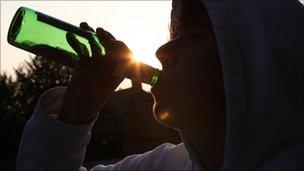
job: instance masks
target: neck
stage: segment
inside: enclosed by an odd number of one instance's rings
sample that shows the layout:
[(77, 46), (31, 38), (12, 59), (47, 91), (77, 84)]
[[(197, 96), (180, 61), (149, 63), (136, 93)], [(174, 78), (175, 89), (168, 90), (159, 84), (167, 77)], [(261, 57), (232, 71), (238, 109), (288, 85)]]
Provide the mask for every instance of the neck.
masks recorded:
[[(225, 141), (226, 131), (226, 127), (225, 120), (219, 122), (211, 124), (210, 122), (210, 125), (205, 127), (203, 126), (194, 131), (184, 132), (185, 136), (196, 153), (206, 170), (221, 170), (223, 164), (224, 156)], [(211, 125), (216, 125), (214, 126), (209, 126)]]

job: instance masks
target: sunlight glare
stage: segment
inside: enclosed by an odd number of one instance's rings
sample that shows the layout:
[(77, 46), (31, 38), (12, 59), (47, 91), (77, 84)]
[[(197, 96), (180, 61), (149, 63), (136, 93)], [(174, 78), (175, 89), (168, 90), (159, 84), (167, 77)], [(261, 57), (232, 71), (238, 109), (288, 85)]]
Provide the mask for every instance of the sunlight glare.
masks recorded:
[[(133, 50), (133, 59), (137, 61), (142, 62), (151, 66), (155, 68), (161, 69), (162, 67), (160, 63), (156, 57), (152, 55), (148, 55), (146, 51), (139, 48), (137, 48), (137, 50), (136, 48), (134, 52)], [(153, 54), (152, 51), (151, 54)]]
[(169, 119), (170, 115), (170, 113), (169, 112), (165, 112), (159, 115), (159, 117), (160, 121), (164, 121), (168, 119)]
[[(126, 44), (133, 54), (133, 58), (138, 61), (142, 62), (151, 66), (155, 68), (162, 69), (162, 67), (155, 55), (156, 50), (162, 45), (167, 42), (167, 38), (169, 34), (169, 30), (165, 27), (153, 30), (151, 27), (152, 27), (151, 23), (130, 23), (133, 24), (124, 30), (125, 34), (121, 36), (121, 38)], [(169, 23), (169, 19), (162, 22), (167, 21), (167, 25)]]

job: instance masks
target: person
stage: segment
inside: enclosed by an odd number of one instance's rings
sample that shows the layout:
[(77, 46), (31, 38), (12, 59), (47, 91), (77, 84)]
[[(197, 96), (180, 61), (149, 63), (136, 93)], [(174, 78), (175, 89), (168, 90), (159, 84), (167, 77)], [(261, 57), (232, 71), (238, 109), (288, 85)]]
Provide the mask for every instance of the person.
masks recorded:
[[(183, 142), (177, 145), (166, 143), (146, 153), (128, 156), (115, 164), (94, 166), (92, 170), (108, 171), (123, 170), (303, 170), (303, 32), (303, 5), (296, 1), (225, 1), (173, 0), (171, 16), (171, 40), (157, 50), (156, 54), (163, 67), (162, 75), (151, 91), (155, 101), (153, 109), (155, 117), (160, 123), (178, 130)], [(85, 48), (71, 36), (67, 36), (68, 41), (81, 58), (80, 69), (75, 71), (68, 87), (57, 87), (47, 91), (40, 98), (34, 113), (25, 127), (17, 159), (17, 170), (86, 170), (82, 165), (86, 147), (90, 138), (90, 131), (99, 111), (111, 96), (122, 79), (111, 74), (117, 58), (127, 56), (130, 52), (126, 45), (101, 28), (97, 28), (96, 33), (109, 51), (105, 56), (98, 55), (98, 48), (92, 46), (93, 58), (89, 60)], [(49, 49), (41, 49), (45, 55), (53, 55), (57, 53)], [(92, 30), (85, 22), (79, 26), (83, 29)], [(167, 119), (160, 119), (165, 114)]]

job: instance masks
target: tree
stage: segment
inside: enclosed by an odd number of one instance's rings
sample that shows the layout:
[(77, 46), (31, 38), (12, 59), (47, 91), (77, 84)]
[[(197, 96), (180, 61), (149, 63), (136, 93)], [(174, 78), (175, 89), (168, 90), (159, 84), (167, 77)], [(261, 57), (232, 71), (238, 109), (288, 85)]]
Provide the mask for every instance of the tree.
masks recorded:
[(13, 82), (11, 77), (7, 76), (7, 74), (5, 73), (2, 75), (0, 75), (0, 102), (1, 100), (0, 109), (0, 121), (9, 116), (6, 114), (11, 114), (12, 107), (10, 103), (12, 96), (13, 98), (14, 90), (14, 86), (15, 88), (14, 82)]
[(30, 61), (31, 62), (26, 62), (25, 65), (15, 70), (16, 74), (15, 87), (15, 91), (16, 93), (14, 97), (14, 109), (13, 113), (17, 114), (17, 118), (18, 118), (20, 122), (24, 122), (28, 120), (32, 113), (40, 95), (45, 91), (53, 87), (61, 85), (67, 85), (70, 78), (72, 69), (65, 66), (51, 61), (47, 59), (40, 56), (37, 56)]
[(0, 170), (15, 170), (15, 163), (17, 151), (23, 128), (26, 122), (31, 116), (34, 110), (40, 95), (45, 91), (53, 87), (61, 85), (67, 85), (72, 73), (72, 69), (60, 64), (51, 61), (41, 56), (36, 56), (31, 58), (31, 60), (15, 70), (16, 78), (15, 80), (5, 74), (0, 75), (0, 97), (1, 101), (0, 112), (0, 126), (1, 144), (0, 149), (1, 153), (0, 160)]

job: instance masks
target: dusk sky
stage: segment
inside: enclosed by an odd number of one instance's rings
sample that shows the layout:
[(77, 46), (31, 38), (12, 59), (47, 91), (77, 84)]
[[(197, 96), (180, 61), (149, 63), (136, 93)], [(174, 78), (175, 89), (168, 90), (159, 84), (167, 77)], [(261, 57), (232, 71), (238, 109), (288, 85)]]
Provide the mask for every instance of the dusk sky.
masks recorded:
[[(169, 33), (168, 29), (170, 20), (171, 0), (164, 0), (162, 1), (1, 1), (1, 57), (1, 73), (5, 72), (13, 76), (13, 69), (24, 63), (24, 61), (29, 60), (34, 55), (30, 53), (12, 46), (8, 44), (6, 39), (9, 26), (13, 16), (17, 9), (22, 6), (28, 7), (59, 19), (63, 20), (72, 24), (77, 25), (82, 21), (88, 22), (93, 28), (102, 27), (110, 32), (118, 39), (124, 41), (133, 52), (135, 57), (157, 68), (162, 68), (155, 56), (155, 52), (157, 48), (168, 41)], [(130, 85), (130, 81), (124, 81), (121, 87), (126, 87)], [(303, 4), (303, 0), (299, 1)]]
[[(17, 67), (25, 61), (30, 59), (30, 56), (34, 56), (34, 55), (26, 51), (19, 49), (8, 44), (6, 39), (9, 26), (10, 23), (14, 14), (19, 7), (24, 6), (52, 16), (78, 26), (81, 21), (87, 21), (93, 28), (102, 27), (106, 30), (110, 31), (117, 39), (124, 41), (133, 52), (136, 58), (158, 68), (162, 68), (155, 56), (155, 52), (157, 48), (168, 41), (169, 33), (168, 29), (170, 20), (171, 1), (167, 1), (1, 1), (1, 72), (6, 72), (13, 75), (13, 68)], [(121, 87), (125, 87), (129, 85), (129, 81), (124, 81)]]

